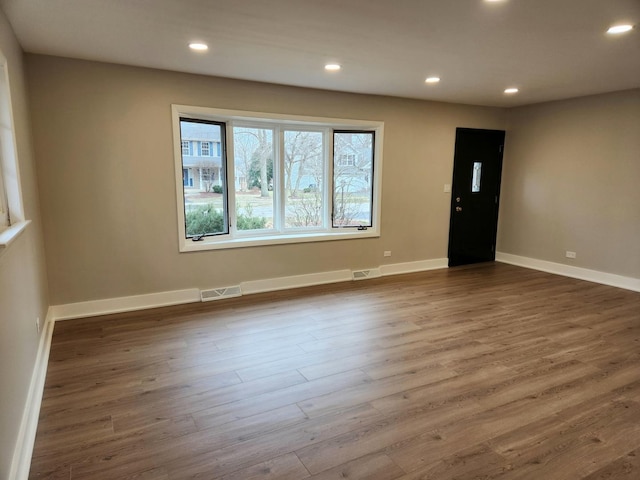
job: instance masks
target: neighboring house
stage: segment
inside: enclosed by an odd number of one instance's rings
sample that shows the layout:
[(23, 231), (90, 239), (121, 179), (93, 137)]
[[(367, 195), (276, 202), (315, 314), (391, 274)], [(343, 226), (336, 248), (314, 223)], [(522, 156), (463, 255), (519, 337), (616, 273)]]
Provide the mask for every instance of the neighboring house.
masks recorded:
[[(183, 173), (183, 186), (195, 192), (211, 192), (213, 187), (223, 185), (222, 154), (222, 148), (219, 129), (212, 129), (210, 125), (187, 122), (182, 122), (181, 127), (181, 141)], [(236, 190), (243, 191), (247, 189), (247, 179), (240, 171), (236, 169), (235, 182)]]
[(205, 192), (209, 192), (216, 185), (222, 185), (222, 179), (221, 144), (219, 132), (205, 124), (189, 123), (184, 122), (181, 127), (181, 139), (183, 174), (183, 187)]
[(371, 186), (373, 149), (371, 137), (358, 134), (341, 133), (340, 136), (341, 141), (337, 142), (334, 161), (334, 170), (335, 186), (336, 192), (342, 191), (354, 193), (369, 191)]

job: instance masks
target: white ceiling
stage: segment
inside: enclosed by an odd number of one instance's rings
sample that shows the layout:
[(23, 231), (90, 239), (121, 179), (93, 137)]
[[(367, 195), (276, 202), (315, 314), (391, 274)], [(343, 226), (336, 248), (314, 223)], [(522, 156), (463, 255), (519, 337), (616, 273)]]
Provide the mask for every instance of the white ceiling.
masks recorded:
[[(0, 0), (0, 5), (8, 17), (24, 50), (29, 52), (308, 87), (492, 106), (512, 106), (640, 87), (640, 0), (507, 0), (492, 3), (485, 0)], [(637, 25), (632, 32), (619, 36), (604, 34), (609, 25), (626, 22)], [(203, 54), (192, 53), (186, 45), (194, 39), (208, 43), (210, 50)], [(324, 72), (323, 65), (334, 61), (344, 66), (339, 73)], [(423, 80), (431, 74), (443, 78), (438, 85), (426, 85)], [(520, 87), (520, 93), (509, 97), (502, 92), (508, 86)]]

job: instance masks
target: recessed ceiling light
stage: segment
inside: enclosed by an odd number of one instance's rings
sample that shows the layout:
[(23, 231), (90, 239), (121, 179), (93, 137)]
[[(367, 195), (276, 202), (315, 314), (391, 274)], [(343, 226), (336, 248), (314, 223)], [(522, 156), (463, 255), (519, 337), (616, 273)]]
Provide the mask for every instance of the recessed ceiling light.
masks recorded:
[(337, 71), (341, 69), (341, 65), (337, 64), (326, 64), (324, 68), (329, 71)]
[(611, 26), (607, 31), (607, 33), (612, 34), (618, 34), (627, 32), (633, 29), (634, 27), (633, 25), (627, 24), (623, 24), (619, 25)]
[(208, 50), (208, 46), (206, 44), (197, 42), (192, 42), (194, 43), (190, 43), (189, 46), (192, 50), (197, 51), (206, 51)]
[(514, 87), (510, 88), (508, 88), (504, 90), (504, 93), (507, 94), (513, 94), (518, 93), (519, 89)]
[(440, 78), (435, 76), (430, 77), (426, 78), (425, 83), (434, 84), (439, 82), (440, 80)]

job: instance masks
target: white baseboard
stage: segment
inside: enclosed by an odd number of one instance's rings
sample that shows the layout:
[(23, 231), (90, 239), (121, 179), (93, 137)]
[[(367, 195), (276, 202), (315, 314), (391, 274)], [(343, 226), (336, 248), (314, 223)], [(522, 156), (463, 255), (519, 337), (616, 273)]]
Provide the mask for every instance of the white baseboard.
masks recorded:
[(410, 262), (391, 264), (379, 266), (383, 276), (411, 273), (431, 270), (448, 268), (448, 258), (440, 258), (438, 259), (434, 259)]
[(243, 282), (240, 284), (243, 295), (267, 292), (318, 285), (348, 281), (352, 279), (351, 270), (338, 270), (336, 271), (322, 272), (295, 276), (281, 277)]
[(13, 480), (24, 480), (28, 478), (37, 429), (39, 415), (43, 395), (54, 324), (49, 308), (43, 327), (43, 331), (40, 338), (36, 360), (32, 374), (30, 384), (12, 460), (9, 478)]
[(521, 256), (500, 252), (496, 252), (496, 261), (555, 274), (602, 284), (639, 292), (640, 292), (640, 279), (593, 270), (552, 262)]
[(88, 317), (116, 313), (140, 310), (165, 306), (196, 302), (200, 301), (200, 292), (197, 288), (147, 294), (90, 301), (69, 304), (57, 305), (51, 307), (53, 317), (55, 321), (68, 319)]

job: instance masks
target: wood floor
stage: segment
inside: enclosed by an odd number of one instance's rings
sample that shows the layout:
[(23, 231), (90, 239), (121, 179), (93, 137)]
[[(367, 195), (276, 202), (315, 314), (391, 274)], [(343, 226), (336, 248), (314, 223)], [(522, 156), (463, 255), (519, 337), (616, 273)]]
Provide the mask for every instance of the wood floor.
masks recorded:
[(640, 294), (501, 264), (484, 265), (354, 282), (113, 316), (56, 323), (30, 478), (112, 480), (220, 479), (224, 480), (371, 479), (640, 479)]

